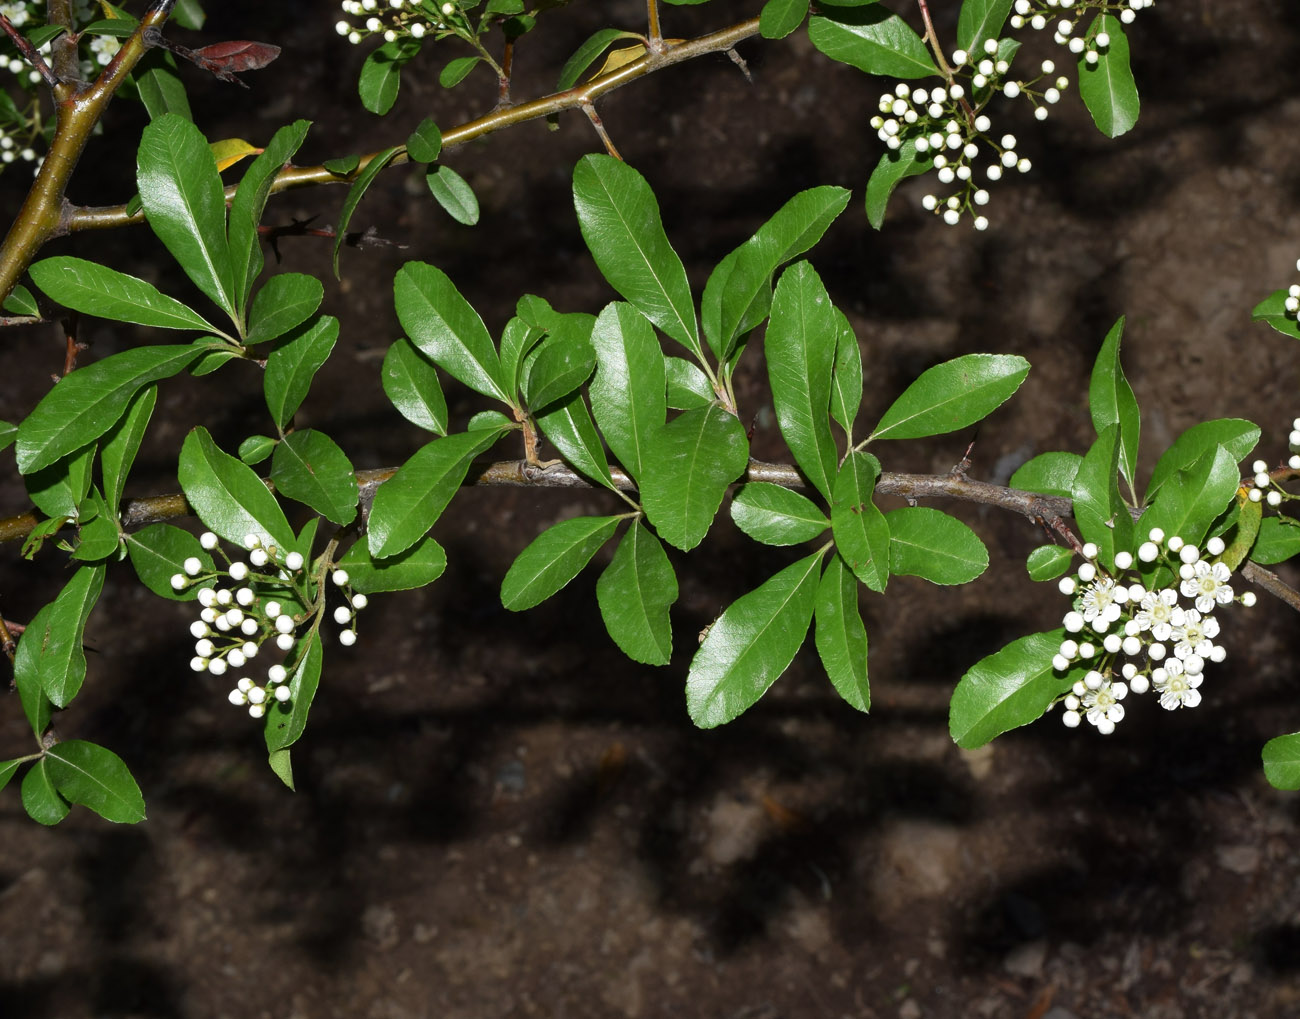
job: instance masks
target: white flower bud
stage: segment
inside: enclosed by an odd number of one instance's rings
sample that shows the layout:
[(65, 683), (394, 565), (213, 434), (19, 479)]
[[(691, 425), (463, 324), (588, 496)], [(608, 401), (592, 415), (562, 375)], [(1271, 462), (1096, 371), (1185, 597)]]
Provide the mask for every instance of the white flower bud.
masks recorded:
[(248, 699), (245, 693), (238, 689), (232, 689), (228, 695), (228, 699), (231, 704), (237, 706), (242, 706), (246, 704)]
[[(1124, 637), (1121, 644), (1121, 648), (1124, 653), (1129, 656), (1135, 656), (1141, 652), (1141, 641), (1136, 635), (1130, 635)], [(1125, 668), (1128, 669), (1130, 666), (1126, 664)], [(1134, 670), (1137, 667), (1133, 666)]]
[(237, 604), (246, 608), (252, 605), (255, 600), (255, 594), (251, 588), (244, 587), (239, 589), (235, 593), (235, 600)]
[(1097, 46), (1103, 49), (1107, 48), (1110, 44), (1110, 38), (1107, 32), (1101, 32), (1096, 35), (1095, 40)]
[(258, 649), (258, 645), (252, 641), (248, 641), (243, 644), (240, 649), (244, 654), (246, 659), (252, 659), (257, 655)]
[(276, 700), (281, 703), (288, 701), (292, 695), (290, 689), (286, 686), (281, 686), (275, 690), (274, 695)]
[(218, 676), (223, 675), (227, 670), (227, 664), (225, 660), (220, 658), (214, 658), (209, 662), (208, 671), (212, 674)]
[(1070, 663), (1064, 656), (1057, 654), (1052, 661), (1053, 668), (1057, 671), (1066, 671), (1070, 668)]
[(247, 661), (241, 650), (237, 649), (233, 649), (227, 653), (227, 661), (230, 666), (234, 668), (242, 668)]
[(1085, 583), (1090, 583), (1096, 578), (1096, 568), (1094, 564), (1090, 562), (1086, 562), (1080, 565), (1078, 572), (1079, 580)]
[(232, 592), (228, 589), (222, 588), (216, 590), (215, 599), (217, 605), (224, 607), (230, 605), (232, 601)]
[(196, 638), (202, 638), (210, 631), (206, 623), (202, 621), (196, 621), (190, 625), (190, 634)]
[(1084, 682), (1088, 689), (1093, 690), (1099, 689), (1104, 683), (1104, 677), (1099, 671), (1091, 670), (1085, 675)]
[(1257, 598), (1254, 592), (1247, 591), (1242, 595), (1240, 600), (1242, 605), (1246, 607), (1252, 607), (1256, 604)]
[(1111, 654), (1115, 654), (1120, 651), (1123, 643), (1122, 638), (1117, 634), (1112, 633), (1107, 635), (1103, 642), (1103, 646), (1106, 651)]
[(190, 667), (193, 672), (203, 672), (207, 670), (208, 662), (204, 657), (196, 656), (190, 660)]
[(1074, 710), (1068, 710), (1063, 713), (1062, 720), (1066, 727), (1073, 728), (1077, 728), (1081, 722), (1081, 717), (1078, 711)]
[(339, 642), (345, 646), (351, 646), (355, 644), (356, 640), (356, 633), (351, 630), (344, 630), (339, 635)]
[(1063, 595), (1070, 596), (1074, 594), (1076, 590), (1076, 584), (1075, 579), (1067, 576), (1061, 579), (1058, 583), (1058, 588)]
[(1272, 490), (1267, 493), (1266, 500), (1268, 505), (1275, 508), (1281, 505), (1283, 498), (1281, 493), (1276, 490)]
[(201, 547), (210, 551), (216, 548), (218, 543), (218, 538), (216, 534), (210, 531), (205, 531), (200, 535), (199, 539)]
[(1079, 645), (1079, 657), (1082, 659), (1090, 659), (1096, 656), (1096, 649), (1094, 645), (1089, 642), (1084, 642)]
[(263, 611), (267, 618), (274, 619), (282, 614), (283, 609), (281, 605), (278, 601), (270, 601), (266, 603)]
[(285, 566), (289, 571), (295, 572), (303, 568), (304, 562), (303, 556), (297, 552), (290, 552), (285, 560)]
[(352, 603), (353, 609), (358, 611), (365, 608), (368, 604), (368, 597), (364, 594), (359, 593), (353, 596)]
[(1066, 630), (1071, 633), (1078, 633), (1084, 628), (1085, 622), (1083, 615), (1076, 611), (1070, 611), (1063, 618), (1063, 625)]
[(291, 616), (287, 614), (282, 614), (275, 619), (275, 627), (278, 632), (282, 634), (287, 634), (292, 632), (295, 627), (295, 622)]
[(249, 707), (249, 715), (255, 719), (259, 719), (265, 716), (265, 705), (261, 704), (251, 704)]
[(247, 617), (240, 623), (240, 629), (241, 633), (247, 636), (253, 636), (259, 631), (260, 627), (256, 619), (252, 617)]
[(1152, 643), (1148, 649), (1148, 655), (1152, 661), (1162, 661), (1166, 656), (1166, 649), (1162, 643)]
[(276, 639), (276, 645), (281, 651), (288, 652), (294, 647), (294, 640), (292, 634), (286, 633), (280, 633)]
[(203, 588), (198, 593), (197, 601), (206, 608), (209, 608), (216, 603), (216, 596), (214, 590), (210, 588)]
[(261, 546), (261, 539), (259, 535), (250, 532), (244, 536), (243, 543), (246, 549), (255, 549)]
[(334, 610), (333, 617), (335, 622), (339, 624), (345, 624), (351, 621), (352, 615), (350, 608), (346, 606), (339, 606)]
[(1114, 561), (1116, 569), (1121, 570), (1127, 570), (1132, 566), (1133, 560), (1132, 554), (1127, 551), (1121, 551), (1116, 553)]
[(195, 646), (195, 654), (204, 658), (210, 658), (215, 651), (215, 647), (210, 639), (205, 638), (198, 641)]
[(242, 581), (249, 575), (249, 569), (247, 564), (242, 562), (233, 562), (229, 569), (229, 576), (236, 581)]
[(250, 561), (252, 565), (260, 568), (265, 566), (269, 558), (265, 550), (259, 548), (251, 551), (249, 557)]
[(1003, 84), (1003, 94), (1008, 98), (1016, 98), (1020, 93), (1021, 88), (1020, 84), (1014, 81), (1010, 81)]
[(170, 584), (173, 589), (179, 591), (184, 589), (187, 585), (188, 581), (185, 575), (179, 573), (173, 575), (170, 579)]

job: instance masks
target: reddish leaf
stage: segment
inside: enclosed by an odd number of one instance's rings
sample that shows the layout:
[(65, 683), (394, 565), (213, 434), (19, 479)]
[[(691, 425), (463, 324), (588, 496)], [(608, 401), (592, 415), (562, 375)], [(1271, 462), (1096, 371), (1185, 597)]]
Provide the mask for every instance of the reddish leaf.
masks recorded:
[(212, 44), (192, 51), (196, 62), (211, 70), (231, 73), (261, 69), (277, 58), (281, 51), (279, 46), (243, 40), (236, 40)]

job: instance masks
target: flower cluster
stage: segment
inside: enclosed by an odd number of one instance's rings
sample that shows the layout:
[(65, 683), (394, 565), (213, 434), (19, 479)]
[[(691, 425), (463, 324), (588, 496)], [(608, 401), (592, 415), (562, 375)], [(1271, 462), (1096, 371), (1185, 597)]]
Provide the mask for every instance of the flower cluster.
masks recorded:
[[(1083, 546), (1084, 561), (1075, 576), (1061, 579), (1059, 589), (1074, 600), (1062, 622), (1068, 634), (1051, 664), (1060, 673), (1084, 664), (1089, 670), (1062, 699), (1064, 706), (1063, 723), (1076, 728), (1084, 719), (1106, 735), (1126, 716), (1123, 702), (1129, 693), (1141, 695), (1154, 688), (1165, 710), (1198, 706), (1205, 664), (1224, 661), (1226, 650), (1214, 641), (1221, 629), (1213, 611), (1235, 600), (1250, 607), (1256, 600), (1250, 591), (1234, 599), (1228, 566), (1218, 559), (1226, 548), (1221, 538), (1211, 537), (1202, 551), (1154, 527), (1137, 551), (1138, 568), (1133, 555), (1125, 550), (1115, 554), (1113, 575), (1097, 562), (1098, 548), (1091, 542)], [(1167, 572), (1153, 567), (1166, 567), (1174, 575), (1167, 586), (1147, 587), (1142, 579)]]
[(336, 31), (354, 45), (371, 36), (379, 35), (388, 43), (403, 37), (420, 39), (431, 33), (442, 33), (452, 27), (447, 20), (459, 17), (459, 6), (452, 2), (435, 3), (419, 0), (343, 0), (341, 7), (345, 14), (362, 20), (359, 24), (341, 18), (336, 24)]
[(1010, 22), (1011, 27), (1018, 29), (1026, 25), (1037, 31), (1045, 30), (1058, 11), (1066, 15), (1053, 25), (1055, 41), (1077, 55), (1083, 54), (1087, 64), (1097, 63), (1097, 49), (1104, 50), (1110, 45), (1105, 33), (1099, 33), (1093, 38), (1084, 38), (1073, 33), (1089, 8), (1100, 6), (1103, 11), (1119, 5), (1119, 20), (1126, 25), (1133, 23), (1137, 12), (1155, 5), (1153, 0), (1124, 0), (1116, 5), (1105, 1), (1101, 4), (1076, 3), (1076, 0), (1016, 0)]
[[(1292, 284), (1288, 289), (1288, 294), (1284, 304), (1287, 313), (1294, 317), (1300, 319), (1300, 284)], [(1296, 267), (1300, 272), (1300, 260), (1297, 260)]]
[[(232, 670), (244, 670), (269, 642), (291, 660), (298, 640), (298, 629), (305, 624), (314, 630), (318, 604), (323, 608), (323, 591), (313, 597), (313, 580), (303, 555), (296, 551), (285, 554), (256, 534), (245, 535), (246, 561), (228, 559), (215, 533), (206, 532), (200, 536), (200, 546), (227, 559), (226, 570), (208, 571), (198, 557), (188, 557), (171, 580), (172, 589), (181, 591), (198, 584), (199, 617), (189, 628), (196, 641), (190, 669), (221, 676)], [(291, 698), (288, 670), (279, 662), (268, 667), (263, 684), (246, 675), (240, 678), (228, 698), (233, 705), (247, 706), (251, 717), (261, 718), (271, 702), (287, 703)], [(334, 609), (334, 622), (347, 627), (339, 635), (340, 642), (349, 647), (356, 642), (355, 613), (367, 605), (366, 595), (352, 591), (347, 571), (335, 568), (329, 578), (342, 592), (346, 603)]]

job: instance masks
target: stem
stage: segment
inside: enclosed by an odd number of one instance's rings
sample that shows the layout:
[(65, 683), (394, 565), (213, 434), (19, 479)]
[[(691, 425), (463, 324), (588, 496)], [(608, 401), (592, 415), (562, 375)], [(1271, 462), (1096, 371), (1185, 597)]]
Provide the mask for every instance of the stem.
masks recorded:
[(664, 49), (664, 43), (662, 38), (657, 0), (647, 0), (647, 49), (649, 53), (656, 54), (662, 53)]

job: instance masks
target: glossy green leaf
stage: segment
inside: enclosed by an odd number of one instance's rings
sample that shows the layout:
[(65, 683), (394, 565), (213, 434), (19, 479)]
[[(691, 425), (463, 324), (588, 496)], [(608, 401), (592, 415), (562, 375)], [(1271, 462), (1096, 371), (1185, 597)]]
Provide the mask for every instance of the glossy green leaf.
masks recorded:
[(48, 631), (50, 617), (53, 611), (53, 602), (42, 607), (28, 623), (25, 631), (19, 638), (13, 665), (14, 682), (25, 714), (38, 741), (42, 738), (51, 718), (53, 705), (45, 692), (41, 677), (44, 644)]
[(230, 250), (226, 238), (226, 209), (224, 193), (215, 159), (206, 139), (193, 123), (175, 114), (166, 114), (144, 127), (137, 156), (137, 184), (144, 212), (151, 227), (197, 287), (228, 314), (235, 318), (237, 289)]
[(118, 823), (136, 823), (145, 819), (145, 804), (140, 789), (121, 758), (102, 746), (82, 740), (71, 740), (55, 744), (47, 750), (45, 760), (49, 777), (61, 795), (71, 803), (85, 806), (107, 820)]
[(0, 762), (0, 790), (6, 787), (24, 761), (22, 758), (18, 758)]
[(614, 302), (606, 306), (598, 317), (590, 338), (597, 360), (597, 371), (588, 388), (593, 414), (610, 449), (633, 478), (640, 479), (650, 437), (665, 425), (667, 412), (665, 359), (652, 324), (630, 304)]
[(316, 313), (323, 298), (323, 284), (315, 277), (297, 273), (283, 273), (270, 277), (253, 298), (249, 314), (249, 327), (244, 341), (248, 346), (277, 339), (300, 326)]
[(664, 361), (666, 378), (666, 398), (668, 407), (677, 410), (690, 410), (702, 408), (714, 402), (716, 398), (711, 385), (701, 369), (694, 363), (680, 357), (666, 357)]
[(17, 284), (3, 302), (3, 311), (10, 315), (20, 316), (41, 317), (40, 309), (30, 291), (23, 285)]
[(238, 459), (251, 466), (260, 463), (268, 458), (273, 452), (279, 440), (272, 437), (261, 435), (251, 435), (241, 441), (237, 451)]
[(471, 460), (496, 442), (503, 433), (493, 428), (454, 434), (434, 440), (419, 449), (377, 490), (369, 518), (368, 546), (370, 554), (377, 559), (386, 559), (404, 552), (423, 538), (458, 490), (467, 473)]
[(350, 176), (360, 164), (361, 155), (354, 153), (344, 156), (326, 160), (321, 164), (325, 169), (336, 176), (343, 177)]
[(1120, 346), (1124, 323), (1122, 316), (1110, 330), (1095, 361), (1089, 388), (1089, 407), (1095, 429), (1099, 434), (1112, 424), (1119, 425), (1120, 443), (1119, 470), (1135, 493), (1135, 477), (1140, 427), (1140, 412), (1132, 389), (1124, 375), (1120, 361)]
[(1044, 545), (1036, 548), (1028, 556), (1026, 566), (1028, 574), (1032, 580), (1041, 582), (1055, 579), (1063, 575), (1069, 569), (1073, 559), (1073, 553), (1069, 549), (1054, 545)]
[(397, 314), (405, 331), (416, 346), (448, 373), (470, 388), (484, 395), (509, 404), (497, 351), (480, 316), (461, 295), (445, 273), (433, 266), (420, 262), (408, 262), (396, 274), (394, 289)]
[(858, 580), (840, 555), (836, 554), (829, 560), (818, 585), (815, 607), (815, 643), (824, 668), (833, 685), (845, 701), (858, 710), (865, 712), (870, 709), (870, 694), (867, 671), (868, 657), (868, 641), (858, 604)]
[(940, 75), (924, 42), (900, 17), (884, 8), (874, 5), (855, 8), (823, 8), (824, 16), (814, 16), (808, 22), (808, 36), (814, 46), (831, 59), (853, 66), (869, 74), (908, 79)]
[(106, 433), (99, 444), (101, 469), (104, 485), (104, 497), (114, 515), (121, 500), (126, 480), (138, 452), (157, 401), (157, 386), (146, 386), (133, 397), (121, 419)]
[(426, 176), (426, 183), (431, 193), (440, 206), (457, 222), (469, 226), (476, 225), (480, 217), (480, 208), (478, 200), (470, 184), (460, 175), (448, 166), (440, 165)]
[(767, 0), (760, 13), (760, 34), (766, 39), (778, 39), (786, 37), (798, 28), (807, 16), (809, 8), (809, 0)]
[(352, 463), (340, 447), (326, 434), (310, 429), (291, 432), (275, 449), (271, 477), (278, 491), (286, 497), (302, 502), (333, 523), (347, 526), (357, 515), (358, 487)]
[(320, 632), (314, 632), (303, 642), (299, 642), (299, 656), (290, 668), (288, 684), (291, 696), (288, 702), (278, 702), (268, 707), (265, 719), (264, 737), (268, 751), (273, 752), (285, 749), (297, 741), (305, 729), (308, 714), (318, 686), (323, 662), (323, 654)]
[(917, 153), (915, 138), (909, 138), (901, 143), (898, 149), (884, 151), (868, 179), (865, 196), (865, 207), (868, 220), (872, 227), (878, 230), (882, 228), (888, 202), (897, 186), (902, 180), (928, 172), (933, 166), (933, 152)]
[(1265, 321), (1277, 331), (1293, 339), (1300, 339), (1300, 322), (1295, 314), (1288, 311), (1284, 305), (1290, 294), (1287, 289), (1276, 290), (1252, 309), (1252, 321)]
[(719, 508), (727, 487), (743, 474), (748, 464), (748, 443), (744, 428), (736, 418), (715, 404), (703, 408), (685, 411), (650, 437), (640, 485), (642, 504), (649, 520), (663, 540), (685, 551), (695, 548), (706, 534)]
[(851, 446), (853, 427), (859, 410), (863, 391), (863, 369), (860, 349), (857, 338), (847, 318), (842, 311), (836, 308), (837, 335), (830, 401), (830, 415), (844, 430)]
[(1141, 518), (1138, 533), (1145, 536), (1154, 527), (1161, 527), (1167, 536), (1178, 535), (1188, 544), (1200, 546), (1214, 521), (1232, 502), (1241, 481), (1235, 457), (1221, 446), (1217, 445), (1188, 467), (1169, 478)]
[(47, 697), (57, 707), (66, 707), (78, 693), (85, 679), (86, 665), (83, 638), (86, 621), (101, 593), (106, 569), (103, 564), (80, 567), (53, 602), (40, 634), (39, 668), (41, 683)]
[(529, 357), (524, 379), (523, 393), (528, 406), (535, 409), (542, 408), (573, 393), (590, 378), (596, 364), (596, 354), (590, 339), (591, 328), (566, 318), (566, 326), (547, 335), (536, 347)]
[(268, 409), (279, 430), (287, 426), (305, 398), (315, 375), (328, 358), (337, 341), (339, 333), (339, 321), (331, 316), (317, 316), (280, 341), (268, 355), (263, 381), (263, 389)]
[(426, 117), (408, 137), (406, 143), (407, 154), (411, 161), (421, 163), (432, 163), (438, 159), (442, 148), (442, 133), (432, 118)]
[(343, 245), (347, 238), (347, 230), (354, 212), (368, 188), (384, 167), (388, 165), (401, 149), (398, 145), (381, 150), (371, 156), (352, 182), (341, 208), (335, 230), (335, 237), (333, 249), (333, 271), (336, 278), (340, 278), (339, 267), (339, 256)]
[(834, 488), (831, 517), (833, 532), (838, 551), (860, 581), (873, 591), (883, 592), (888, 582), (890, 557), (890, 534), (888, 522), (871, 498), (881, 467), (876, 457), (862, 452), (852, 452), (839, 469)]
[(191, 329), (211, 332), (215, 329), (201, 316), (180, 302), (163, 294), (148, 282), (95, 263), (69, 256), (55, 256), (32, 264), (28, 269), (33, 281), (52, 300), (72, 310), (110, 320), (168, 329)]
[(1074, 481), (1083, 458), (1078, 454), (1066, 452), (1047, 452), (1039, 455), (1026, 462), (1014, 472), (1009, 481), (1010, 488), (1026, 491), (1061, 496), (1068, 498), (1072, 496)]
[(983, 45), (986, 40), (998, 38), (1011, 10), (1013, 0), (963, 0), (958, 20), (957, 43), (958, 47), (970, 54), (983, 54)]
[(0, 451), (6, 449), (16, 441), (18, 432), (18, 426), (10, 422), (4, 421), (0, 421)]
[(503, 330), (499, 350), (501, 375), (505, 390), (512, 404), (517, 400), (522, 363), (535, 344), (546, 334), (544, 329), (529, 322), (518, 315), (509, 320)]
[(446, 554), (442, 547), (430, 537), (424, 537), (403, 552), (381, 560), (370, 556), (366, 539), (358, 540), (336, 564), (349, 573), (349, 584), (354, 591), (366, 594), (415, 589), (429, 585), (439, 578), (445, 570), (447, 563)]
[(122, 542), (116, 517), (97, 489), (93, 487), (82, 506), (82, 519), (78, 522), (76, 547), (72, 555), (72, 559), (83, 562), (96, 562), (117, 553)]
[(732, 720), (756, 703), (788, 667), (803, 642), (814, 614), (819, 581), (819, 566), (824, 553), (819, 551), (789, 566), (731, 604), (712, 624), (693, 658), (688, 675), (686, 691), (687, 708), (692, 721), (701, 728), (711, 728)]
[(567, 397), (551, 404), (543, 411), (535, 414), (535, 421), (548, 440), (556, 446), (566, 461), (588, 477), (611, 490), (615, 487), (601, 440), (581, 392), (574, 392)]
[(1254, 449), (1261, 435), (1259, 427), (1252, 422), (1241, 419), (1216, 419), (1194, 425), (1183, 432), (1158, 460), (1148, 484), (1147, 499), (1152, 499), (1156, 493), (1173, 474), (1187, 467), (1221, 444), (1237, 462), (1245, 460)]
[(19, 427), (16, 455), (20, 473), (29, 474), (100, 437), (117, 423), (138, 391), (153, 382), (177, 375), (212, 345), (164, 345), (132, 348), (76, 370), (65, 377), (45, 395)]
[(193, 117), (184, 85), (177, 71), (175, 60), (170, 53), (163, 52), (157, 56), (150, 54), (136, 66), (134, 74), (138, 94), (152, 120), (170, 113), (192, 121)]
[(186, 559), (192, 557), (200, 559), (204, 574), (215, 568), (210, 553), (203, 549), (195, 535), (169, 524), (155, 523), (134, 532), (128, 533), (125, 540), (131, 563), (142, 583), (154, 594), (177, 601), (191, 601), (197, 597), (199, 585), (191, 584), (179, 591), (171, 587), (171, 577), (184, 572), (183, 565)]
[(1273, 787), (1284, 790), (1293, 790), (1300, 789), (1300, 732), (1277, 737), (1268, 741), (1263, 748), (1261, 756), (1266, 778)]
[(1029, 361), (1014, 355), (970, 354), (937, 365), (923, 372), (888, 409), (871, 435), (872, 439), (906, 439), (947, 433), (971, 425), (985, 417), (1014, 394), (1029, 373)]
[(829, 500), (837, 466), (836, 448), (831, 434), (829, 413), (832, 375), (839, 324), (835, 310), (819, 277), (808, 262), (802, 261), (785, 270), (776, 287), (764, 343), (770, 385), (780, 430), (799, 467), (816, 489)]
[(574, 578), (613, 534), (620, 519), (616, 516), (597, 517), (583, 516), (558, 523), (544, 531), (518, 555), (502, 581), (501, 598), (503, 607), (511, 611), (521, 611), (534, 607), (554, 595)]
[(1106, 14), (1094, 19), (1092, 35), (1102, 32), (1108, 33), (1110, 42), (1106, 49), (1096, 49), (1099, 58), (1096, 64), (1089, 65), (1081, 52), (1077, 63), (1079, 93), (1099, 130), (1108, 137), (1114, 138), (1129, 131), (1137, 121), (1140, 109), (1139, 95), (1130, 64), (1129, 46), (1119, 18)]
[(1052, 657), (1058, 653), (1065, 631), (1059, 630), (1033, 634), (1012, 642), (997, 652), (983, 659), (963, 676), (954, 691), (950, 706), (950, 734), (959, 747), (971, 749), (984, 745), (1003, 732), (1029, 723), (1040, 717), (1058, 696), (1068, 691), (1077, 677), (1076, 672), (1058, 673), (1052, 667)]
[(597, 596), (603, 621), (611, 637), (623, 652), (635, 661), (652, 665), (667, 665), (671, 657), (672, 639), (669, 609), (678, 597), (678, 587), (674, 572), (661, 543), (639, 520), (634, 520), (620, 542), (612, 560), (597, 581)]
[[(1239, 489), (1235, 500), (1236, 504), (1235, 511), (1230, 511), (1227, 519), (1231, 521), (1229, 527), (1223, 528), (1221, 517), (1212, 532), (1226, 535), (1227, 544), (1219, 559), (1231, 571), (1236, 571), (1251, 554), (1261, 531), (1263, 506), (1244, 497)], [(1300, 550), (1299, 542), (1296, 550)]]
[(633, 167), (604, 154), (590, 154), (580, 159), (575, 169), (573, 187), (576, 208), (583, 237), (602, 274), (615, 290), (642, 312), (656, 326), (702, 359), (694, 303), (683, 265), (664, 233), (657, 200), (644, 178)]
[(1260, 523), (1257, 539), (1250, 553), (1251, 560), (1262, 565), (1274, 565), (1300, 554), (1300, 525), (1291, 518), (1274, 517), (1270, 516), (1263, 519)]
[(408, 420), (420, 427), (441, 435), (446, 435), (448, 419), (447, 407), (434, 364), (403, 336), (393, 343), (385, 355), (382, 371), (382, 385), (387, 396), (400, 413)]
[(192, 430), (184, 441), (179, 460), (178, 478), (187, 501), (208, 528), (235, 546), (244, 548), (246, 535), (255, 533), (263, 544), (286, 549), (294, 547), (294, 536), (279, 504), (261, 479), (247, 465), (220, 450), (204, 427), (200, 426)]
[(474, 56), (454, 58), (447, 63), (439, 74), (439, 84), (444, 88), (450, 89), (457, 85), (482, 61), (482, 57)]
[(90, 488), (97, 443), (92, 443), (40, 470), (28, 475), (23, 479), (31, 502), (48, 517), (76, 520), (80, 517), (79, 507)]
[(639, 39), (637, 35), (611, 28), (605, 28), (597, 31), (583, 42), (566, 61), (561, 70), (556, 87), (556, 91), (564, 91), (573, 87), (582, 75), (609, 47), (615, 41), (622, 38)]
[(982, 541), (966, 524), (933, 507), (916, 506), (896, 509), (885, 514), (889, 532), (890, 573), (917, 576), (939, 585), (956, 585), (968, 583), (984, 573), (989, 561), (988, 552)]
[(47, 760), (43, 759), (34, 764), (25, 774), (21, 787), (21, 797), (24, 808), (30, 817), (39, 823), (49, 826), (59, 823), (70, 812), (70, 807), (59, 794), (49, 774)]
[(268, 767), (284, 784), (291, 791), (296, 791), (294, 781), (290, 748), (286, 748), (269, 752), (268, 757)]
[(1094, 542), (1099, 548), (1098, 561), (1108, 569), (1113, 566), (1115, 552), (1123, 550), (1132, 551), (1133, 520), (1128, 507), (1121, 498), (1118, 487), (1119, 443), (1119, 427), (1116, 423), (1103, 431), (1081, 462), (1072, 487), (1073, 513), (1084, 542)]
[(789, 546), (816, 539), (831, 526), (830, 521), (812, 501), (803, 495), (778, 485), (764, 482), (748, 482), (737, 490), (732, 500), (730, 512), (733, 520), (742, 531), (759, 542), (777, 546)]
[(362, 104), (368, 111), (382, 116), (390, 111), (399, 93), (401, 72), (404, 65), (420, 52), (421, 42), (408, 36), (385, 43), (368, 55), (363, 64), (358, 83), (358, 91)]
[(172, 19), (181, 27), (197, 31), (203, 28), (206, 17), (199, 0), (178, 0), (173, 10)]

